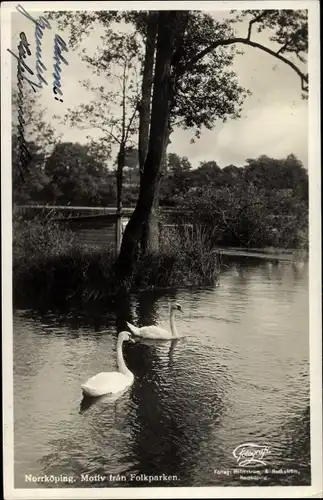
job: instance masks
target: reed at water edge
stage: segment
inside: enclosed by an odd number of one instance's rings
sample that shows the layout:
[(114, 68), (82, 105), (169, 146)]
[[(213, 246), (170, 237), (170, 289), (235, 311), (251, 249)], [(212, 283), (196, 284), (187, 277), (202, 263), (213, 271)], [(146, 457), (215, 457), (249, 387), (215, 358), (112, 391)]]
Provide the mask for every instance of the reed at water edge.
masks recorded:
[[(13, 226), (13, 303), (18, 306), (41, 305), (65, 305), (71, 302), (80, 303), (104, 299), (119, 292), (120, 286), (115, 279), (114, 268), (116, 257), (115, 250), (112, 246), (102, 249), (80, 243), (70, 229), (63, 229), (51, 216), (36, 218), (28, 222), (14, 213)], [(181, 232), (174, 230), (162, 235), (158, 254), (146, 255), (140, 258), (136, 265), (133, 277), (126, 287), (130, 292), (149, 289), (216, 284), (219, 276), (220, 266), (218, 254), (206, 232), (200, 227), (195, 227), (193, 234), (186, 230)]]

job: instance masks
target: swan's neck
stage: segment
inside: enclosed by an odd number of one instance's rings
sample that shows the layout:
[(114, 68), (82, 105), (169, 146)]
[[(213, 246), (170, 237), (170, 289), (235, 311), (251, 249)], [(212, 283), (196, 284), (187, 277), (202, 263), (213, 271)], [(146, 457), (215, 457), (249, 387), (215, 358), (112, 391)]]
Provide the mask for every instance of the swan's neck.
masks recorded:
[(170, 326), (172, 334), (175, 338), (178, 335), (175, 323), (175, 311), (176, 310), (172, 309), (170, 311)]
[(132, 375), (132, 374), (126, 365), (123, 356), (123, 341), (122, 339), (118, 339), (117, 346), (117, 363), (119, 372), (123, 374), (124, 375), (128, 376)]

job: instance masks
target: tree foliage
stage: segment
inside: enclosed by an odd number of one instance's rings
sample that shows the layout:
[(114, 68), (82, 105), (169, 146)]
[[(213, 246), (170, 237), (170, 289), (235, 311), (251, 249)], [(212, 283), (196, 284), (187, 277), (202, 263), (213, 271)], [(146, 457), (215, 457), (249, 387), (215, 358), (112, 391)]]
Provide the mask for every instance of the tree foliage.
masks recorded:
[[(174, 130), (178, 126), (193, 130), (195, 137), (199, 136), (203, 127), (212, 129), (217, 120), (225, 121), (229, 118), (239, 117), (243, 103), (249, 92), (242, 88), (236, 75), (230, 68), (234, 58), (235, 49), (231, 47), (227, 49), (219, 49), (216, 54), (211, 52), (189, 70), (177, 78), (175, 70), (174, 77), (176, 81), (176, 90), (171, 108), (170, 129)], [(83, 57), (92, 67), (97, 74), (102, 70), (111, 84), (113, 77), (112, 64), (114, 68), (124, 60), (125, 53), (132, 61), (133, 67), (141, 67), (148, 20), (148, 11), (119, 12), (107, 17), (98, 12), (94, 15), (90, 12), (79, 13), (76, 18), (70, 13), (63, 12), (51, 13), (51, 18), (56, 17), (61, 28), (70, 27), (70, 43), (75, 46), (75, 32), (79, 34), (79, 39), (84, 41), (84, 33), (81, 37), (78, 28), (79, 22), (85, 22), (86, 29), (85, 33), (90, 33), (94, 25), (102, 26), (103, 31), (104, 49), (98, 49), (94, 57), (89, 57), (86, 53), (86, 49), (82, 49)], [(190, 61), (194, 53), (201, 51), (213, 41), (230, 36), (234, 33), (229, 23), (216, 21), (211, 15), (195, 11), (189, 11), (183, 42), (174, 52), (172, 66), (181, 68)], [(108, 84), (105, 89), (101, 88), (94, 98), (90, 107), (81, 107), (87, 114), (81, 113), (79, 117), (90, 119), (96, 115), (101, 116), (100, 109), (103, 103), (103, 107), (114, 101), (113, 95), (107, 90)], [(128, 35), (115, 34), (117, 23), (132, 25), (132, 32)], [(130, 102), (128, 106), (130, 114), (134, 104)], [(139, 71), (136, 77), (141, 77), (143, 73)], [(101, 119), (96, 121), (100, 129)], [(76, 45), (80, 47), (80, 40)], [(110, 133), (105, 125), (105, 130)]]
[(106, 169), (107, 152), (103, 143), (91, 141), (86, 145), (61, 142), (61, 136), (56, 133), (54, 127), (45, 120), (45, 110), (40, 107), (37, 96), (33, 93), (29, 92), (23, 102), (23, 114), (25, 122), (24, 134), (27, 142), (28, 149), (31, 154), (31, 160), (22, 178), (19, 174), (18, 165), (19, 146), (17, 132), (17, 97), (14, 91), (12, 102), (13, 116), (12, 139), (12, 173), (13, 203), (18, 204), (79, 204), (89, 205), (112, 204), (116, 202), (115, 183), (114, 175)]
[(263, 155), (255, 159), (248, 159), (245, 166), (241, 168), (231, 165), (220, 170), (215, 162), (202, 163), (199, 168), (186, 174), (185, 188), (181, 194), (177, 196), (177, 204), (190, 214), (193, 221), (197, 222), (207, 228), (215, 242), (232, 245), (261, 247), (270, 245), (277, 246), (297, 247), (307, 243), (308, 205), (308, 175), (306, 170), (298, 159), (292, 154), (283, 159), (276, 159)]
[(32, 200), (37, 201), (44, 185), (46, 182), (46, 176), (43, 171), (43, 166), (46, 159), (51, 153), (55, 143), (60, 140), (60, 135), (57, 134), (53, 126), (44, 119), (45, 110), (40, 107), (39, 102), (34, 92), (29, 91), (25, 91), (25, 98), (23, 99), (22, 110), (23, 117), (25, 122), (23, 131), (26, 142), (26, 146), (31, 155), (31, 159), (22, 176), (19, 167), (19, 154), (18, 127), (18, 101), (16, 89), (12, 95), (12, 139), (11, 143), (12, 151), (12, 177), (13, 199), (13, 203), (28, 203)]
[(104, 48), (97, 49), (95, 55), (89, 56), (83, 48), (83, 59), (93, 74), (104, 78), (101, 84), (93, 84), (92, 78), (81, 81), (82, 85), (87, 89), (92, 97), (89, 103), (83, 104), (73, 109), (69, 109), (64, 119), (68, 119), (72, 126), (85, 129), (96, 129), (103, 132), (102, 139), (109, 151), (113, 143), (126, 146), (134, 143), (134, 136), (139, 127), (136, 114), (140, 95), (139, 85), (140, 81), (139, 73), (140, 71), (139, 62), (140, 47), (136, 39), (136, 34), (123, 34), (117, 33), (107, 28), (104, 40)]
[(191, 11), (188, 19), (183, 44), (175, 51), (172, 62), (174, 67), (175, 93), (172, 106), (170, 124), (173, 130), (178, 125), (185, 129), (193, 129), (196, 137), (200, 136), (202, 128), (212, 129), (218, 120), (225, 121), (229, 118), (239, 118), (243, 103), (249, 93), (239, 84), (239, 80), (235, 72), (231, 70), (235, 54), (235, 47), (221, 48), (216, 52), (210, 52), (194, 64), (189, 71), (182, 71), (189, 64), (194, 55), (201, 52), (213, 42), (233, 36), (232, 27), (226, 22), (217, 21), (209, 14), (197, 11)]
[(302, 63), (306, 62), (304, 56), (308, 49), (308, 16), (306, 10), (292, 10), (280, 9), (278, 10), (245, 10), (235, 18), (237, 22), (247, 18), (253, 24), (249, 24), (249, 39), (251, 36), (252, 25), (256, 24), (258, 34), (269, 28), (272, 32), (269, 40), (280, 45), (279, 54), (295, 54)]
[(105, 165), (100, 160), (100, 156), (93, 145), (84, 145), (66, 142), (56, 145), (51, 155), (47, 160), (44, 167), (44, 172), (48, 180), (47, 184), (44, 187), (43, 195), (47, 202), (60, 205), (93, 206), (100, 206), (103, 202), (115, 200), (115, 186), (109, 174)]

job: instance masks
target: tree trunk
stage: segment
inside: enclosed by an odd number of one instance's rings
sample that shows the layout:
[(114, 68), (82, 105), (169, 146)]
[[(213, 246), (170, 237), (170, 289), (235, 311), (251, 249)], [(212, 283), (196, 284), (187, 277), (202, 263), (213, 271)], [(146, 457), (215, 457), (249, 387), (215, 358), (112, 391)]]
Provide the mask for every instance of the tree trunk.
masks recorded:
[(116, 174), (117, 194), (117, 203), (116, 226), (116, 251), (118, 255), (121, 245), (122, 235), (121, 231), (122, 205), (123, 183), (123, 172), (125, 160), (125, 147), (123, 143), (121, 143), (117, 159), (117, 170)]
[[(148, 220), (143, 229), (142, 237), (141, 242), (141, 249), (143, 254), (151, 254), (158, 253), (159, 249), (160, 236), (159, 223), (159, 214), (160, 188), (161, 182), (160, 182), (156, 191), (151, 212), (149, 216)], [(167, 131), (161, 164), (161, 181), (166, 172), (167, 148), (170, 142), (171, 142), (169, 138), (170, 134), (170, 128)]]
[(175, 11), (160, 11), (158, 18), (158, 34), (154, 83), (149, 143), (148, 152), (140, 182), (140, 191), (136, 207), (125, 230), (120, 253), (117, 263), (117, 268), (123, 279), (131, 278), (135, 263), (138, 257), (138, 249), (143, 227), (148, 221), (161, 177), (161, 165), (167, 133), (170, 111), (170, 104), (172, 100), (171, 64), (174, 36), (176, 31), (175, 26), (179, 13)]
[(119, 149), (117, 160), (117, 201), (116, 234), (116, 251), (118, 256), (121, 247), (122, 237), (122, 206), (123, 184), (123, 173), (125, 161), (126, 141), (127, 132), (126, 129), (126, 101), (127, 83), (126, 74), (127, 64), (125, 63), (123, 67), (122, 94), (122, 136)]
[(139, 113), (139, 140), (138, 147), (140, 172), (143, 173), (145, 161), (147, 156), (148, 149), (150, 121), (151, 117), (150, 113), (151, 109), (151, 96), (153, 81), (154, 60), (156, 45), (157, 32), (158, 12), (150, 12), (148, 19), (146, 40), (145, 47), (145, 56), (143, 70), (142, 91)]
[[(151, 95), (153, 80), (154, 59), (155, 53), (157, 33), (158, 12), (150, 12), (148, 20), (145, 53), (142, 87), (142, 96), (139, 117), (139, 159), (140, 175), (143, 175), (145, 161), (147, 156), (149, 137), (149, 133), (151, 105)], [(154, 211), (154, 206), (148, 221), (143, 226), (141, 238), (141, 253), (144, 254), (151, 250), (153, 251), (158, 248), (158, 219), (152, 215)], [(152, 236), (157, 235), (157, 242)], [(157, 222), (157, 227), (151, 228)]]
[[(159, 189), (156, 190), (153, 205), (148, 219), (143, 228), (141, 240), (141, 250), (142, 254), (150, 253), (151, 254), (158, 253), (159, 249), (160, 234), (159, 227)], [(188, 19), (188, 12), (184, 13), (183, 12), (176, 18), (176, 30), (174, 31), (172, 59), (171, 63), (174, 63), (174, 56), (176, 56), (177, 52), (181, 50), (182, 46), (183, 38), (186, 28)], [(169, 138), (172, 131), (169, 125), (166, 136), (161, 167), (161, 176), (165, 175), (166, 167), (166, 162), (167, 148), (170, 142)], [(174, 86), (176, 82), (176, 71), (173, 83)], [(174, 87), (171, 98), (171, 100), (174, 96)], [(173, 105), (172, 101), (169, 108)]]
[(122, 206), (123, 184), (123, 172), (125, 160), (125, 148), (124, 144), (121, 144), (119, 150), (117, 158), (116, 185), (117, 183), (117, 210), (121, 212), (122, 210)]
[(157, 254), (159, 250), (159, 186), (157, 186), (152, 207), (147, 221), (143, 227), (141, 238), (141, 251), (142, 255), (149, 254)]

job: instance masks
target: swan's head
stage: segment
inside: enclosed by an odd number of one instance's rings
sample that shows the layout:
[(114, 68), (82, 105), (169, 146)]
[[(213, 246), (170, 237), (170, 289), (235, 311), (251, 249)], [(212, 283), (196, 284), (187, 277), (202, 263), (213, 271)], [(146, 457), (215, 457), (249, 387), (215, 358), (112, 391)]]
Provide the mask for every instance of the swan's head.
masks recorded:
[(183, 312), (182, 308), (180, 304), (176, 302), (177, 303), (175, 303), (171, 305), (171, 309), (175, 311), (180, 311), (182, 314)]
[(123, 331), (119, 333), (119, 337), (121, 341), (129, 341), (133, 343), (135, 342), (134, 338), (132, 336), (129, 332), (125, 331)]

